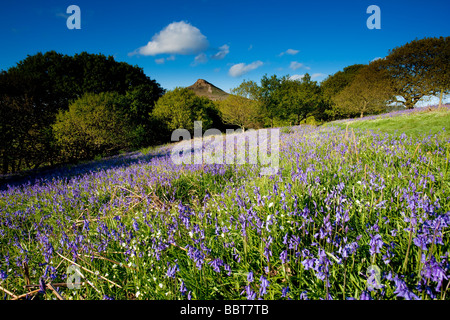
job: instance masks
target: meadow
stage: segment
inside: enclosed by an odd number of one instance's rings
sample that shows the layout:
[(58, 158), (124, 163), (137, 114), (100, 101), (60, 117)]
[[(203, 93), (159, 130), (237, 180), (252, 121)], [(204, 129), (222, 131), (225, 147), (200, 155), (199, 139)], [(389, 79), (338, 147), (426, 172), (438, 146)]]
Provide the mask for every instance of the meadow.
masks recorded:
[[(450, 112), (444, 107), (436, 124), (431, 123), (431, 113), (416, 113), (405, 117), (414, 117), (426, 132), (385, 132), (382, 125), (373, 130), (375, 119), (367, 118), (350, 122), (338, 122), (319, 127), (307, 126), (286, 127), (280, 130), (280, 168), (276, 175), (260, 175), (261, 164), (173, 164), (170, 155), (170, 144), (114, 159), (96, 162), (18, 184), (4, 185), (0, 193), (0, 287), (5, 299), (230, 299), (274, 299), (395, 300), (400, 299), (449, 300), (450, 196), (450, 138), (441, 123), (450, 123)], [(395, 119), (403, 122), (405, 115), (396, 115)]]

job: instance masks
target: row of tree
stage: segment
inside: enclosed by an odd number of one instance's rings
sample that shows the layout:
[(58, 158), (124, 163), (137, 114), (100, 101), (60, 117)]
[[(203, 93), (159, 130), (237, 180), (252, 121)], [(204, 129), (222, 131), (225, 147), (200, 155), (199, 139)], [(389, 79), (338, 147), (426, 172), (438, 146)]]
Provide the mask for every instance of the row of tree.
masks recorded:
[(375, 60), (368, 64), (357, 64), (349, 66), (328, 77), (318, 85), (307, 73), (302, 79), (293, 79), (288, 76), (280, 77), (263, 75), (259, 85), (253, 81), (243, 81), (240, 86), (232, 90), (233, 95), (219, 104), (223, 120), (243, 128), (279, 125), (280, 124), (299, 124), (312, 117), (319, 122), (385, 112), (391, 109), (414, 108), (415, 104), (424, 97), (439, 95), (441, 105), (443, 96), (450, 92), (450, 37), (415, 40), (394, 49), (384, 58)]
[(0, 72), (0, 173), (6, 173), (83, 159), (88, 159), (99, 154), (112, 154), (125, 147), (154, 144), (158, 142), (153, 134), (155, 126), (148, 114), (152, 112), (154, 104), (165, 92), (158, 83), (145, 75), (142, 69), (100, 54), (89, 54), (85, 52), (70, 56), (51, 51), (44, 54), (40, 53), (28, 57), (6, 71)]
[(0, 173), (7, 173), (61, 163), (83, 160), (170, 141), (171, 132), (179, 127), (193, 130), (193, 121), (202, 120), (204, 130), (213, 127), (223, 131), (227, 127), (255, 128), (317, 122), (384, 112), (390, 108), (412, 108), (424, 96), (448, 94), (450, 89), (449, 70), (450, 52), (449, 37), (418, 39), (394, 49), (384, 58), (373, 61), (367, 65), (359, 64), (352, 65), (330, 76), (319, 84), (307, 74), (300, 79), (294, 79), (289, 76), (263, 75), (259, 84), (253, 81), (244, 81), (223, 101), (212, 101), (207, 98), (197, 96), (193, 91), (186, 88), (177, 88), (167, 92), (154, 80), (145, 75), (142, 69), (100, 54), (81, 53), (74, 56), (63, 55), (53, 51), (29, 56), (14, 67), (0, 73)]

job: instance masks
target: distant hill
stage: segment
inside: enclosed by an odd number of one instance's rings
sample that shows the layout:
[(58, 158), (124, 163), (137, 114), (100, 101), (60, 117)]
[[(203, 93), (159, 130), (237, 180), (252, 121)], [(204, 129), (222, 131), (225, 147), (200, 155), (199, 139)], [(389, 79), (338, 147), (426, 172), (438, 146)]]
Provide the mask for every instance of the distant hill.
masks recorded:
[(217, 87), (203, 79), (198, 79), (194, 84), (186, 88), (192, 90), (199, 96), (203, 96), (208, 98), (214, 101), (220, 100), (224, 100), (229, 94)]

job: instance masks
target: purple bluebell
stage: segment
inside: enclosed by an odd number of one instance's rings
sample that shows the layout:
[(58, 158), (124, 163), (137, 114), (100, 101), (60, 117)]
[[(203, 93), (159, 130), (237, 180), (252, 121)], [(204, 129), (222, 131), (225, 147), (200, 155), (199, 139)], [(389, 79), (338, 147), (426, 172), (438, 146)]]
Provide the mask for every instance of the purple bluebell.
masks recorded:
[(166, 274), (167, 277), (171, 278), (175, 278), (175, 275), (178, 270), (179, 272), (179, 268), (178, 265), (174, 264), (176, 265), (174, 265), (170, 267), (169, 266)]
[(290, 291), (289, 286), (285, 286), (287, 287), (283, 287), (282, 290), (282, 297), (287, 297), (287, 295), (289, 292)]
[(250, 283), (254, 281), (254, 276), (252, 271), (249, 271), (249, 272), (247, 276), (247, 282)]
[(260, 296), (267, 294), (267, 289), (270, 283), (264, 276), (261, 276), (260, 279), (261, 284), (260, 285), (260, 293), (259, 291)]
[(287, 250), (283, 250), (280, 255), (280, 259), (283, 264), (284, 264), (288, 261), (288, 257)]
[(380, 253), (380, 250), (383, 246), (384, 242), (383, 242), (380, 234), (378, 234), (373, 237), (371, 237), (370, 244), (369, 242), (370, 247), (369, 251), (371, 255), (373, 255), (377, 253)]

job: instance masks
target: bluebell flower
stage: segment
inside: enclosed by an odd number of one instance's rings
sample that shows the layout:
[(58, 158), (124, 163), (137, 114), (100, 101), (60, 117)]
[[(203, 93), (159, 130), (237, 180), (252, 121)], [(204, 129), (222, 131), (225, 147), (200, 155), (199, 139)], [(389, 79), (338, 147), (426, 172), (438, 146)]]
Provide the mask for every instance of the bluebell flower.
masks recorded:
[(248, 286), (245, 286), (243, 292), (242, 290), (241, 295), (245, 293), (247, 294), (247, 300), (255, 300), (256, 298), (256, 294), (252, 289), (250, 285), (246, 285)]
[(254, 281), (254, 278), (253, 273), (254, 272), (250, 271), (247, 276), (247, 281), (250, 283)]
[(312, 258), (308, 259), (305, 259), (301, 262), (303, 265), (305, 269), (306, 270), (310, 269), (314, 267), (314, 264), (316, 259)]
[(303, 291), (300, 295), (300, 300), (309, 300), (308, 296), (307, 295), (307, 291)]
[(224, 270), (227, 271), (227, 275), (230, 276), (231, 276), (232, 273), (231, 268), (228, 264), (224, 264)]
[(39, 287), (40, 291), (39, 292), (43, 294), (45, 294), (46, 288), (46, 284), (43, 278), (41, 277), (39, 280)]
[(260, 279), (261, 284), (260, 287), (260, 296), (267, 294), (267, 290), (266, 290), (270, 283), (264, 276), (261, 276)]
[(284, 265), (288, 260), (287, 250), (285, 250), (281, 252), (280, 257), (280, 259)]
[(174, 266), (169, 267), (166, 274), (167, 276), (167, 277), (171, 278), (175, 278), (175, 275), (179, 268), (178, 269), (178, 265), (174, 265)]
[(399, 278), (397, 274), (393, 279), (396, 286), (396, 290), (393, 292), (398, 295), (396, 296), (398, 297), (402, 297), (406, 299), (407, 300), (420, 300), (420, 298), (409, 289), (404, 281)]
[(187, 291), (187, 290), (185, 286), (185, 284), (183, 280), (181, 280), (180, 289), (180, 293), (184, 296)]
[(214, 268), (212, 269), (216, 272), (220, 272), (220, 266), (224, 265), (223, 260), (219, 259), (215, 259), (208, 263)]
[(419, 234), (413, 239), (413, 243), (418, 247), (425, 251), (427, 250), (427, 245), (430, 241), (431, 242), (427, 237), (427, 235), (423, 234)]
[(139, 225), (137, 221), (133, 218), (133, 222), (132, 225), (134, 230), (137, 231), (139, 230)]
[(289, 286), (285, 286), (287, 287), (283, 287), (282, 292), (282, 297), (286, 297), (289, 292), (290, 291)]
[(369, 242), (370, 247), (369, 251), (371, 255), (374, 255), (376, 253), (380, 253), (380, 249), (381, 249), (384, 243), (382, 240), (381, 235), (378, 234), (373, 237), (371, 237), (370, 244)]
[(431, 280), (437, 283), (436, 287), (436, 291), (440, 292), (440, 288), (445, 278), (446, 281), (448, 278), (446, 274), (445, 267), (441, 266), (441, 264), (437, 262), (434, 256), (431, 256), (431, 258), (425, 262), (425, 263), (422, 269), (421, 274), (424, 278)]

